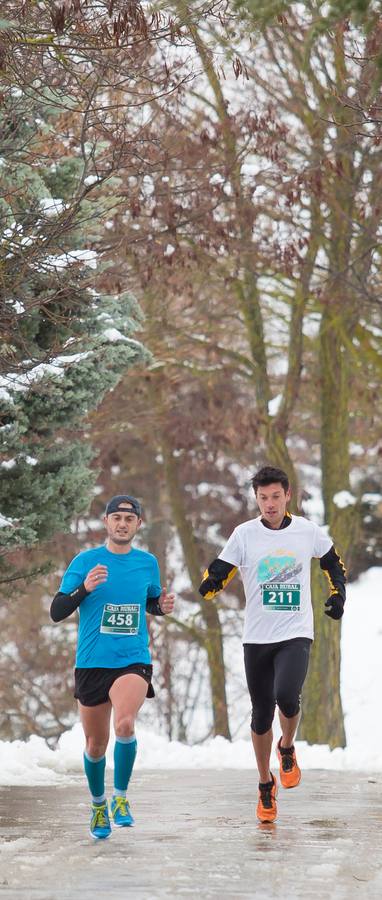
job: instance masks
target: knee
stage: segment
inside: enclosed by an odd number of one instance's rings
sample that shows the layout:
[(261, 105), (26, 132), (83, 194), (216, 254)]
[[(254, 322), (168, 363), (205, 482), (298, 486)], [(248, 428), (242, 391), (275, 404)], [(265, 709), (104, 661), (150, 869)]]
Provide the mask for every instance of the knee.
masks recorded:
[(114, 725), (115, 733), (117, 737), (130, 737), (134, 735), (135, 723), (135, 717), (129, 713), (124, 715), (116, 716)]
[(277, 702), (279, 709), (283, 715), (287, 718), (292, 718), (298, 714), (300, 710), (300, 696), (295, 696), (285, 695), (281, 692), (277, 698)]
[(105, 755), (108, 741), (107, 739), (101, 740), (90, 737), (86, 738), (86, 752), (88, 756), (95, 760), (101, 759)]
[(274, 715), (274, 711), (275, 707), (273, 703), (265, 707), (259, 707), (254, 705), (252, 708), (251, 728), (254, 733), (260, 735), (265, 734), (272, 726)]

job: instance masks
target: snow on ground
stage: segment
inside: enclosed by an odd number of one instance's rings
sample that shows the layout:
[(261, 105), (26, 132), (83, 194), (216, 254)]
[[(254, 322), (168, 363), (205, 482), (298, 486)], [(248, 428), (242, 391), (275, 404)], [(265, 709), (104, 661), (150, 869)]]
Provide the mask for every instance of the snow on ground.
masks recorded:
[[(382, 568), (372, 568), (348, 589), (348, 598), (343, 623), (341, 685), (348, 746), (344, 749), (338, 748), (331, 752), (326, 745), (309, 746), (304, 742), (297, 742), (298, 757), (303, 768), (345, 769), (371, 772), (382, 771), (382, 720), (379, 714), (382, 635)], [(19, 785), (66, 783), (82, 773), (83, 736), (81, 726), (77, 723), (73, 729), (62, 735), (56, 750), (51, 750), (42, 738), (32, 736), (28, 741), (0, 742), (0, 784)], [(137, 725), (138, 752), (136, 769), (162, 768), (171, 769), (196, 768), (254, 768), (254, 758), (250, 740), (236, 740), (231, 743), (220, 737), (192, 746), (169, 741), (164, 737), (142, 728)], [(107, 759), (108, 765), (112, 767), (113, 745), (110, 741)], [(279, 733), (275, 726), (275, 740)], [(277, 765), (274, 757), (272, 765)]]

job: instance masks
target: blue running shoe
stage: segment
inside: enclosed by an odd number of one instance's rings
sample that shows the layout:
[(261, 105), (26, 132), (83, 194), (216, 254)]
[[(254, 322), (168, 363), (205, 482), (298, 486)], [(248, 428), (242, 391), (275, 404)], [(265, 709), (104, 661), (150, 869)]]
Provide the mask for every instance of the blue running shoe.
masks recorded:
[(93, 838), (98, 839), (105, 839), (109, 837), (111, 833), (111, 827), (109, 817), (107, 802), (100, 804), (92, 803), (92, 812), (90, 826), (90, 833)]
[(111, 814), (115, 825), (119, 827), (128, 826), (134, 826), (135, 822), (130, 810), (129, 802), (124, 797), (118, 796), (112, 798), (111, 805)]

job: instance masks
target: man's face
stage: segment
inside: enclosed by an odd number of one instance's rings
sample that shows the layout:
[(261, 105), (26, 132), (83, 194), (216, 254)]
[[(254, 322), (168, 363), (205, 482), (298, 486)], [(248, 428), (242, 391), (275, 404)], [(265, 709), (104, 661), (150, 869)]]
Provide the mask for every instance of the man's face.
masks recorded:
[(289, 488), (286, 493), (281, 483), (273, 483), (269, 485), (258, 487), (256, 494), (256, 500), (262, 516), (272, 525), (276, 525), (280, 524), (285, 515), (287, 503), (290, 499), (291, 494)]
[(133, 539), (140, 527), (142, 520), (134, 513), (131, 505), (127, 503), (121, 503), (119, 511), (111, 513), (103, 519), (107, 532), (109, 540), (117, 545), (128, 545)]

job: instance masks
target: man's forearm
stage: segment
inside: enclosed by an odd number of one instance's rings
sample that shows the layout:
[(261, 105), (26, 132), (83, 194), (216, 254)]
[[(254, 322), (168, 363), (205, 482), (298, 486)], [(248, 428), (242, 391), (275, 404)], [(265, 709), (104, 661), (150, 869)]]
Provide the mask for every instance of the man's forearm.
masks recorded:
[(345, 586), (346, 582), (346, 569), (341, 559), (334, 546), (332, 546), (328, 552), (320, 559), (320, 565), (326, 576), (329, 582), (331, 590), (331, 594), (338, 593), (344, 603), (347, 595)]
[(63, 592), (58, 592), (53, 599), (50, 609), (50, 614), (53, 621), (58, 622), (63, 620), (72, 614), (79, 606), (82, 601), (89, 593), (82, 582), (75, 590), (68, 594)]
[(199, 592), (206, 600), (211, 599), (228, 584), (237, 572), (237, 567), (232, 564), (218, 558), (212, 562), (204, 573), (202, 582), (199, 588)]
[(165, 614), (161, 608), (160, 603), (160, 596), (154, 598), (148, 598), (146, 602), (146, 610), (149, 614), (163, 616)]

